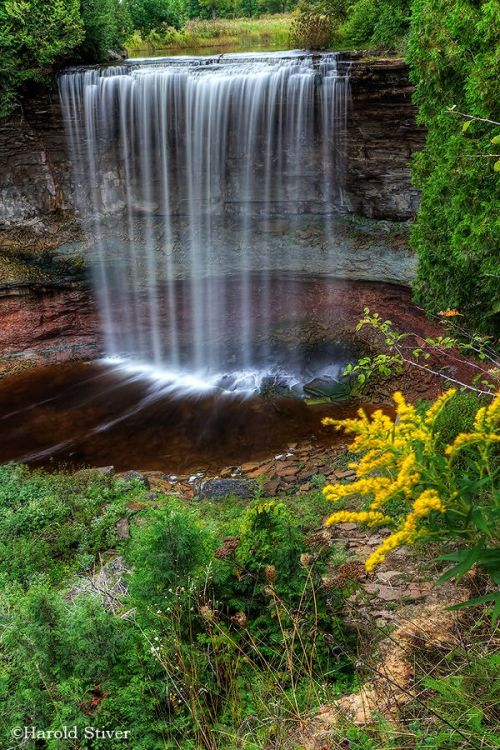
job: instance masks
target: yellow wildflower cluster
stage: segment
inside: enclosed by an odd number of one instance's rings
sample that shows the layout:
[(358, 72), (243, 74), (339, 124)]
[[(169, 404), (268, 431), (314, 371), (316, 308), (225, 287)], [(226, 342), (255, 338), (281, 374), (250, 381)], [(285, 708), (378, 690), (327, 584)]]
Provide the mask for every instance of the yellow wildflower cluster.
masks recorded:
[[(326, 525), (349, 521), (374, 525), (388, 524), (397, 527), (370, 556), (364, 564), (369, 572), (384, 559), (390, 551), (403, 544), (410, 544), (425, 533), (425, 525), (421, 523), (433, 512), (443, 513), (446, 508), (442, 497), (454, 498), (456, 494), (446, 482), (448, 463), (444, 472), (441, 464), (436, 463), (436, 419), (445, 405), (457, 392), (454, 388), (443, 393), (422, 415), (399, 392), (393, 395), (397, 417), (394, 421), (380, 410), (375, 411), (370, 420), (363, 410), (359, 410), (357, 419), (335, 420), (327, 417), (322, 423), (355, 435), (350, 451), (361, 456), (359, 461), (349, 464), (356, 472), (356, 481), (349, 484), (327, 485), (323, 491), (328, 500), (335, 502), (354, 496), (360, 496), (368, 500), (368, 510), (360, 512), (341, 510), (333, 513), (326, 521)], [(449, 462), (454, 454), (464, 446), (476, 443), (487, 444), (499, 441), (498, 426), (500, 419), (500, 393), (489, 405), (477, 410), (473, 433), (461, 435), (444, 451)], [(407, 511), (393, 516), (382, 509), (393, 499), (408, 505)]]
[(356, 512), (352, 511), (345, 511), (341, 510), (331, 515), (324, 523), (328, 526), (337, 523), (353, 522), (364, 523), (373, 526), (389, 522), (393, 519), (389, 517), (385, 516), (381, 513), (369, 511)]
[(483, 407), (479, 409), (475, 417), (474, 424), (474, 432), (470, 433), (460, 433), (455, 439), (453, 443), (446, 448), (446, 455), (452, 457), (459, 451), (465, 447), (479, 443), (493, 443), (500, 442), (500, 435), (498, 431), (498, 427), (500, 420), (500, 392), (488, 406)]

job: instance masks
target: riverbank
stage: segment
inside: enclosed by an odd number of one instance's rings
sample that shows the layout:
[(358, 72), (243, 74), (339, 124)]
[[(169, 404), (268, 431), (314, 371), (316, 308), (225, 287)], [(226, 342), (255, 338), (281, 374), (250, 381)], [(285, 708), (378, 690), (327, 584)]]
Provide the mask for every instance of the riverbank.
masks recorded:
[(198, 54), (209, 54), (215, 51), (254, 51), (262, 48), (267, 50), (290, 49), (289, 39), (292, 20), (292, 14), (276, 14), (262, 16), (258, 18), (245, 18), (204, 20), (198, 19), (188, 21), (181, 31), (170, 27), (162, 31), (153, 31), (144, 36), (136, 31), (126, 43), (127, 54), (131, 57), (141, 56), (168, 50), (169, 54), (184, 54), (188, 52)]

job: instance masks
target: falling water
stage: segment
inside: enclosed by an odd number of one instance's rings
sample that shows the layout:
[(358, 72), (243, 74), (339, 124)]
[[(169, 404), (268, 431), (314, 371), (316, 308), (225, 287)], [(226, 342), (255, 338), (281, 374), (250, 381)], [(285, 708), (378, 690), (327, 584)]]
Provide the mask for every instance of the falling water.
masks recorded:
[[(81, 216), (87, 223), (95, 254), (94, 274), (107, 355), (138, 367), (168, 373), (168, 378), (187, 373), (193, 382), (217, 383), (232, 388), (253, 386), (266, 370), (278, 365), (272, 339), (273, 302), (281, 284), (294, 285), (285, 248), (271, 241), (269, 233), (257, 233), (255, 228), (281, 221), (288, 222), (312, 209), (323, 217), (324, 247), (331, 256), (334, 213), (343, 203), (343, 144), (349, 95), (348, 76), (340, 71), (335, 53), (319, 56), (288, 54), (132, 61), (119, 67), (68, 70), (60, 78), (60, 90), (73, 165), (75, 190)], [(303, 257), (298, 271), (307, 271), (309, 258)]]

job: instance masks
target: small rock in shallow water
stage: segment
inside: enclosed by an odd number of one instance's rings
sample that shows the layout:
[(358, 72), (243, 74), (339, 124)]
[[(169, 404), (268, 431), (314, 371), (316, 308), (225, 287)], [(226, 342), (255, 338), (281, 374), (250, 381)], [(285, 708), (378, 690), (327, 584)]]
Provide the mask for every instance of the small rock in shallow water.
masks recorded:
[(200, 483), (198, 489), (198, 496), (203, 499), (223, 497), (232, 495), (243, 498), (252, 498), (259, 486), (253, 481), (245, 479), (210, 479)]

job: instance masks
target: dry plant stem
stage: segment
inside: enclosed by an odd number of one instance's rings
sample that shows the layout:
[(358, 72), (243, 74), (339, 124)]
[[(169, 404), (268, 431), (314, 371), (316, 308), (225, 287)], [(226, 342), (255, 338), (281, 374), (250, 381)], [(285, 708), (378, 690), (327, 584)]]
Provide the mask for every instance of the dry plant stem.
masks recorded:
[(395, 344), (395, 349), (403, 361), (404, 362), (418, 369), (440, 377), (459, 386), (477, 393), (481, 395), (491, 396), (493, 392), (490, 390), (484, 390), (463, 382), (457, 379), (439, 372), (429, 367), (427, 367), (407, 358), (398, 346)]
[(500, 123), (496, 121), (487, 118), (483, 118), (464, 113), (456, 110), (448, 110), (448, 114), (454, 115), (458, 115), (467, 119), (470, 120), (483, 122), (497, 126), (500, 126)]

